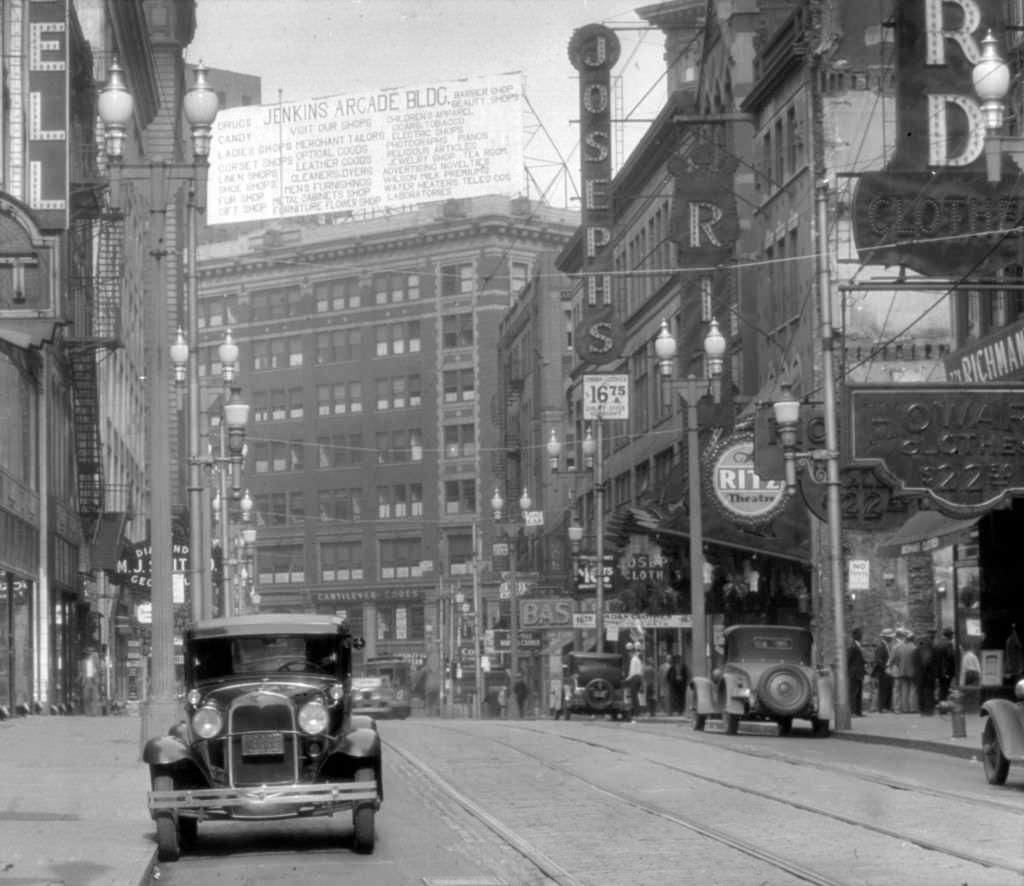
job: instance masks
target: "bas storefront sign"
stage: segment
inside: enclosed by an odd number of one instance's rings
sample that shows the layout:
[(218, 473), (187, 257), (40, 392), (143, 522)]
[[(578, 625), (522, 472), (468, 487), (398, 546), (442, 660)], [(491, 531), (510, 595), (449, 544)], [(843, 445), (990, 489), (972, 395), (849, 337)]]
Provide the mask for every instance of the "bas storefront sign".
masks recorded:
[(851, 435), (851, 459), (854, 464), (877, 466), (902, 494), (927, 494), (938, 510), (952, 516), (973, 516), (982, 514), (1008, 496), (1024, 492), (1024, 385), (979, 385), (952, 390), (948, 384), (902, 385), (849, 385), (847, 401)]

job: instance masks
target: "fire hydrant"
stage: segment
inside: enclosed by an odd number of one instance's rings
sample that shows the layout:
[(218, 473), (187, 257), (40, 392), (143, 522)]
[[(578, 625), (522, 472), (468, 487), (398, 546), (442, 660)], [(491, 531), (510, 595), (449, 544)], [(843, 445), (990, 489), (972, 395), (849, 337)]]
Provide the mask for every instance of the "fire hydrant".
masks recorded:
[(965, 714), (962, 702), (962, 696), (959, 690), (955, 689), (950, 692), (948, 698), (951, 706), (952, 738), (966, 738), (966, 725)]

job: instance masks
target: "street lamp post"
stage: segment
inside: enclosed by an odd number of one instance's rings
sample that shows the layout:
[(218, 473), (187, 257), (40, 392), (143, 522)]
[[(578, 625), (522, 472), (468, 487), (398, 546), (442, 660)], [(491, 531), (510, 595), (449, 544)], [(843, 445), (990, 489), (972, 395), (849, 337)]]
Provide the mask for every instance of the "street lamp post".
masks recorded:
[(673, 379), (677, 345), (669, 329), (667, 321), (663, 320), (655, 342), (655, 350), (659, 363), (659, 370), (666, 389), (675, 389), (687, 407), (688, 500), (690, 537), (689, 546), (692, 622), (691, 675), (706, 676), (707, 651), (702, 512), (700, 480), (698, 405), (703, 395), (710, 393), (715, 403), (721, 400), (721, 375), (726, 343), (715, 320), (711, 320), (709, 331), (704, 341), (704, 350), (707, 366), (707, 377), (699, 378), (691, 374), (684, 380)]
[(1010, 155), (1018, 166), (1024, 166), (1024, 137), (1001, 134), (1005, 113), (1004, 100), (1011, 83), (1011, 72), (999, 52), (997, 41), (990, 30), (981, 42), (982, 52), (972, 71), (972, 78), (975, 92), (982, 101), (981, 107), (986, 129), (985, 146), (987, 177), (989, 182), (995, 183), (1001, 180), (1003, 154)]
[[(501, 526), (507, 539), (509, 539), (510, 607), (510, 672), (513, 682), (518, 678), (518, 653), (519, 637), (517, 549), (521, 523), (503, 519), (504, 501), (498, 488), (495, 488), (491, 503), (495, 523)], [(518, 502), (521, 516), (531, 509), (532, 501), (525, 487)], [(518, 708), (518, 700), (515, 701), (516, 715), (521, 717), (522, 713)], [(513, 530), (515, 534), (511, 534), (509, 530)]]
[[(165, 242), (166, 213), (171, 183), (189, 182), (188, 221), (191, 238), (200, 204), (205, 198), (211, 128), (217, 112), (217, 97), (206, 81), (206, 68), (196, 67), (196, 82), (184, 96), (183, 109), (192, 134), (192, 163), (178, 164), (163, 161), (128, 165), (123, 160), (126, 132), (134, 117), (134, 101), (126, 86), (123, 70), (115, 59), (110, 66), (108, 80), (98, 95), (97, 111), (105, 130), (106, 153), (109, 161), (111, 202), (116, 209), (120, 207), (120, 187), (125, 169), (139, 170), (149, 184), (150, 230), (150, 254), (152, 258), (152, 337), (149, 372), (150, 494), (151, 598), (153, 612), (151, 680), (142, 719), (142, 740), (166, 730), (179, 714), (175, 685), (170, 453), (170, 439), (167, 401), (169, 332), (165, 257), (169, 253)], [(199, 573), (194, 564), (199, 551), (191, 549), (193, 580)], [(190, 273), (189, 286), (196, 282)], [(200, 590), (193, 585), (194, 596)]]
[(594, 470), (595, 515), (595, 554), (597, 559), (595, 574), (595, 603), (596, 651), (603, 654), (605, 637), (604, 618), (604, 489), (603, 466), (603, 423), (600, 417), (596, 420), (597, 432), (596, 440), (589, 426), (581, 445), (585, 468)]

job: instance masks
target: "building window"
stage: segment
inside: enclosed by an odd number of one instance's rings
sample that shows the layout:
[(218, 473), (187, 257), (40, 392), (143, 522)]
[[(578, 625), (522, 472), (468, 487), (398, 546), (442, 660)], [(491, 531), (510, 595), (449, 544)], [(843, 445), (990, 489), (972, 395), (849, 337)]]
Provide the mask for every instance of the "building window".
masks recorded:
[(512, 260), (509, 265), (510, 296), (513, 301), (527, 286), (530, 280), (530, 267), (527, 262)]
[(476, 514), (476, 481), (472, 479), (446, 481), (444, 485), (444, 514)]
[(253, 322), (284, 319), (301, 312), (301, 289), (297, 286), (290, 286), (253, 292), (250, 297), (251, 314)]
[(460, 424), (458, 425), (445, 425), (444, 430), (444, 457), (449, 458), (455, 458), (475, 455), (476, 451), (475, 438), (475, 428), (473, 424)]
[(448, 561), (445, 565), (447, 574), (452, 575), (471, 574), (473, 557), (472, 534), (453, 534), (446, 537), (448, 556)]
[(377, 519), (418, 517), (423, 515), (423, 502), (422, 483), (377, 486)]
[(301, 544), (269, 546), (260, 544), (258, 555), (258, 581), (259, 585), (302, 583), (305, 579), (303, 548)]
[(375, 298), (375, 304), (379, 306), (417, 300), (420, 298), (419, 275), (402, 272), (375, 274), (373, 283)]
[(361, 307), (361, 297), (358, 278), (353, 277), (344, 279), (317, 283), (314, 287), (314, 303), (316, 313), (329, 313), (355, 309)]
[(341, 488), (341, 489), (318, 490), (318, 507), (319, 519), (323, 521), (333, 521), (337, 520), (356, 521), (361, 520), (361, 501), (359, 497), (360, 488)]
[(362, 465), (363, 442), (362, 433), (338, 434), (318, 437), (317, 445), (318, 449), (318, 468), (323, 469), (346, 467), (357, 467)]
[(362, 546), (360, 541), (346, 541), (342, 542), (321, 543), (320, 548), (320, 581), (326, 583), (360, 581), (364, 580), (364, 569), (362, 559)]
[(355, 328), (319, 333), (316, 336), (316, 363), (321, 365), (339, 362), (355, 361), (361, 359), (361, 331)]
[(384, 431), (376, 433), (377, 464), (398, 464), (423, 461), (422, 429), (399, 429), (390, 431)]
[(375, 328), (376, 346), (375, 353), (378, 357), (416, 353), (421, 350), (420, 327), (420, 321), (416, 320), (397, 323), (379, 325)]
[(440, 272), (441, 276), (441, 295), (445, 297), (474, 292), (475, 284), (473, 263), (460, 263), (441, 266)]
[(472, 313), (445, 315), (442, 321), (442, 346), (445, 348), (470, 347), (474, 344), (474, 318)]
[(418, 578), (422, 576), (422, 543), (420, 538), (410, 538), (384, 539), (379, 541), (380, 551), (380, 576), (382, 580), (409, 578)]
[(468, 401), (474, 400), (476, 396), (474, 376), (474, 372), (472, 368), (467, 369), (447, 370), (443, 372), (443, 394), (444, 402), (449, 403)]
[(378, 605), (376, 609), (377, 639), (381, 641), (416, 641), (425, 639), (425, 626), (424, 611), (422, 605), (395, 604)]
[(317, 385), (317, 416), (326, 416), (362, 413), (362, 384), (358, 381), (353, 381), (334, 384)]

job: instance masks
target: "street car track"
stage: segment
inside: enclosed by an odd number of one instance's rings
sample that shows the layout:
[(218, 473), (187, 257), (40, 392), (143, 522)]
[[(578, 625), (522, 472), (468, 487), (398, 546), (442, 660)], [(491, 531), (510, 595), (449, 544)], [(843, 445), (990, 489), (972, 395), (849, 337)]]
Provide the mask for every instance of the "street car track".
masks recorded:
[[(521, 743), (489, 736), (483, 737), (475, 730), (457, 728), (450, 721), (443, 727), (477, 741), (484, 740), (528, 758), (532, 764), (584, 785), (588, 789), (725, 846), (805, 882), (838, 886), (846, 882), (747, 840), (730, 830), (709, 825), (703, 816), (690, 816), (597, 783), (569, 769), (524, 749)], [(1024, 874), (1024, 867), (948, 845), (834, 810), (757, 790), (738, 781), (731, 781), (644, 756), (645, 762), (702, 782), (729, 790), (740, 792), (764, 802), (786, 806), (794, 811), (828, 819), (842, 826), (850, 827), (984, 869), (1008, 872), (1019, 878)], [(387, 742), (392, 751), (402, 756), (449, 793), (472, 814), (480, 816), (496, 834), (514, 846), (556, 882), (565, 885), (579, 882), (521, 836), (484, 811), (423, 761), (399, 746)], [(521, 723), (505, 723), (505, 729), (511, 732), (530, 733), (620, 754), (623, 748), (585, 738), (557, 734)], [(940, 796), (949, 801), (970, 802), (974, 799), (950, 793), (921, 790), (915, 785), (875, 777), (864, 780), (897, 790)], [(864, 778), (864, 773), (837, 768), (838, 774)], [(806, 766), (792, 757), (784, 761)], [(1012, 812), (1021, 813), (1015, 806)]]
[[(998, 797), (982, 797), (953, 792), (901, 780), (887, 774), (875, 772), (858, 767), (820, 761), (809, 761), (800, 757), (776, 751), (763, 751), (729, 742), (723, 741), (715, 744), (716, 749), (755, 758), (788, 763), (793, 765), (852, 776), (864, 782), (930, 796), (940, 799), (974, 805), (988, 809), (997, 808), (1024, 817), (1024, 806)], [(683, 728), (672, 737), (692, 742), (706, 744), (697, 734)], [(633, 724), (635, 728), (653, 735), (665, 735), (663, 728), (644, 728), (643, 721)], [(618, 731), (614, 724), (594, 720), (594, 725), (612, 732)], [(700, 774), (681, 768), (683, 774)]]

